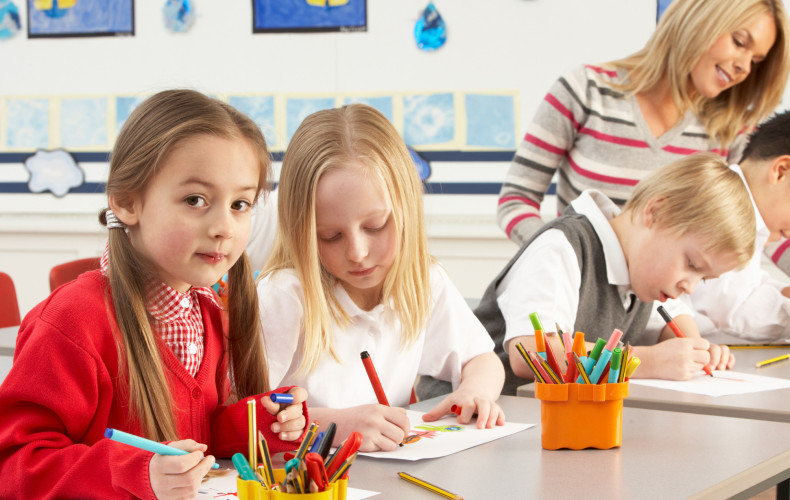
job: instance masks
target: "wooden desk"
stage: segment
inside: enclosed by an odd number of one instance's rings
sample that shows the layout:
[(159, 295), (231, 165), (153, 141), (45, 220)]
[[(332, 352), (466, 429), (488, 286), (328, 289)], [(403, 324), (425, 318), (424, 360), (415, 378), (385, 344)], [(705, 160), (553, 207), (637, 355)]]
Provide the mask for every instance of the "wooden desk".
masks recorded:
[[(631, 408), (624, 408), (622, 447), (610, 450), (550, 451), (541, 449), (540, 402), (534, 399), (502, 396), (500, 402), (509, 420), (539, 425), (513, 435), (446, 457), (415, 462), (358, 457), (351, 471), (350, 486), (381, 492), (380, 499), (400, 498), (436, 500), (438, 496), (398, 478), (397, 472), (404, 471), (469, 499), (529, 498), (686, 499), (748, 498), (790, 477), (790, 424)], [(436, 400), (414, 404), (415, 409), (428, 410)]]
[[(714, 397), (630, 384), (629, 397), (624, 401), (627, 407), (654, 409), (743, 418), (785, 422), (790, 422), (790, 389), (771, 390), (748, 394)], [(734, 350), (736, 358), (736, 371), (780, 378), (790, 379), (790, 361), (783, 361), (760, 368), (754, 368), (756, 362), (790, 352), (790, 348), (740, 349)], [(530, 383), (519, 387), (516, 395), (534, 397), (534, 384)]]

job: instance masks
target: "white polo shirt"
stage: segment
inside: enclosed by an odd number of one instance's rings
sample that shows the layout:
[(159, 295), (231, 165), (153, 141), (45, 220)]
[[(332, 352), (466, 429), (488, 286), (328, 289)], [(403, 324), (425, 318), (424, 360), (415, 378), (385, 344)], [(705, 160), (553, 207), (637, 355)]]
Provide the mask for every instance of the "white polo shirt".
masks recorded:
[(271, 386), (296, 385), (308, 390), (308, 405), (318, 407), (343, 408), (373, 403), (377, 401), (360, 357), (362, 350), (370, 354), (391, 406), (407, 406), (416, 375), (429, 375), (439, 379), (451, 381), (455, 390), (460, 382), (462, 367), (471, 359), (481, 354), (493, 351), (494, 345), (488, 334), (442, 268), (434, 263), (431, 269), (431, 293), (434, 303), (428, 322), (416, 342), (408, 348), (401, 348), (400, 323), (391, 309), (382, 304), (369, 311), (360, 310), (340, 285), (334, 288), (341, 305), (351, 318), (351, 324), (343, 328), (334, 325), (333, 343), (341, 362), (337, 362), (328, 351), (323, 353), (316, 370), (307, 375), (295, 373), (302, 359), (302, 338), (303, 298), (301, 285), (293, 270), (282, 271), (259, 282), (258, 291)]

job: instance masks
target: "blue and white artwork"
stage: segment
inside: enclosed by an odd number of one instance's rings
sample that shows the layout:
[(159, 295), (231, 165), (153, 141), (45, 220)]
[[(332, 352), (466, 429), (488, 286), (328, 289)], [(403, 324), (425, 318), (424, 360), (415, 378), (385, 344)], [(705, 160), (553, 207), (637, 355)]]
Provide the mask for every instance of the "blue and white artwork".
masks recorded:
[(274, 96), (229, 96), (228, 103), (243, 113), (255, 122), (261, 130), (266, 140), (268, 146), (271, 148), (277, 144), (277, 138), (275, 124)]
[(65, 196), (71, 189), (81, 186), (85, 178), (84, 173), (74, 159), (67, 151), (60, 149), (52, 151), (40, 150), (25, 159), (23, 164), (29, 174), (28, 188), (31, 192), (38, 193), (49, 191), (57, 197)]
[(366, 31), (367, 21), (366, 0), (253, 0), (253, 32), (340, 31)]
[(374, 108), (383, 114), (389, 121), (394, 123), (393, 104), (393, 96), (363, 97), (359, 97), (353, 96), (344, 98), (344, 105), (355, 103), (364, 103)]
[(13, 149), (29, 149), (45, 148), (49, 146), (50, 112), (49, 99), (39, 98), (7, 98), (6, 103), (6, 145)]
[(61, 101), (60, 125), (61, 145), (67, 148), (77, 148), (98, 147), (107, 148), (108, 144), (107, 127), (107, 98), (69, 98)]
[(145, 98), (137, 96), (136, 97), (126, 96), (119, 97), (116, 97), (115, 102), (116, 111), (115, 122), (115, 130), (116, 134), (119, 133), (123, 125), (131, 113)]
[(14, 2), (10, 0), (0, 0), (0, 40), (9, 38), (15, 35), (21, 28), (21, 22), (18, 9)]
[(28, 34), (29, 38), (44, 37), (90, 36), (127, 35), (134, 35), (134, 0), (28, 0)]
[(657, 22), (659, 21), (664, 12), (668, 7), (672, 0), (657, 0)]
[(442, 144), (453, 140), (455, 136), (455, 110), (453, 94), (449, 93), (416, 95), (404, 97), (404, 120), (403, 133), (405, 142), (412, 146)]
[(289, 141), (298, 127), (305, 118), (314, 112), (325, 109), (330, 109), (335, 107), (335, 97), (329, 97), (327, 98), (289, 98), (286, 103), (286, 126), (287, 140)]
[(165, 21), (165, 27), (172, 32), (185, 32), (194, 24), (195, 18), (194, 6), (192, 0), (167, 0), (163, 8), (163, 12)]
[(466, 94), (465, 99), (466, 121), (466, 145), (489, 148), (512, 149), (516, 146), (515, 135), (515, 105), (513, 96), (500, 95)]

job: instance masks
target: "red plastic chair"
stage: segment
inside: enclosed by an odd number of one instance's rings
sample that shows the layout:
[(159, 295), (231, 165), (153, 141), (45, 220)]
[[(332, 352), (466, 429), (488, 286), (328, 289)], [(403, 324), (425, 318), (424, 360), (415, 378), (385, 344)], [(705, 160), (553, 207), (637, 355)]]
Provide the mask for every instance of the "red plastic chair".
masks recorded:
[(12, 278), (4, 272), (0, 272), (0, 328), (20, 325), (21, 321), (17, 297), (14, 284)]
[(49, 278), (50, 290), (53, 291), (60, 286), (77, 278), (80, 274), (100, 267), (100, 259), (97, 257), (89, 258), (79, 259), (54, 266), (50, 271)]

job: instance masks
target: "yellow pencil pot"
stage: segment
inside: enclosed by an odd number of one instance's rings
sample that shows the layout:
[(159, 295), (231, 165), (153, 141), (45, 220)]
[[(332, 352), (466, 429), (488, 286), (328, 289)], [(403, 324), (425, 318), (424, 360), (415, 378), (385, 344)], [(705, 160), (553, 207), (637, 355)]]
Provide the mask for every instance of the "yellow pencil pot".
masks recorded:
[[(347, 489), (347, 479), (339, 479), (324, 491), (315, 493), (305, 493), (301, 494), (267, 490), (258, 481), (248, 480), (242, 480), (241, 477), (237, 477), (237, 495), (240, 500), (280, 500), (291, 499), (295, 500), (299, 499), (308, 500), (345, 500)], [(282, 482), (285, 478), (285, 469), (274, 469), (275, 481)], [(263, 469), (259, 467), (258, 471), (263, 475)]]
[(608, 384), (553, 384), (535, 383), (535, 397), (541, 401), (542, 448), (550, 450), (566, 448), (577, 450), (587, 448), (608, 449), (621, 446), (622, 436), (622, 421), (623, 401), (628, 395), (628, 382)]

